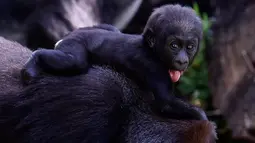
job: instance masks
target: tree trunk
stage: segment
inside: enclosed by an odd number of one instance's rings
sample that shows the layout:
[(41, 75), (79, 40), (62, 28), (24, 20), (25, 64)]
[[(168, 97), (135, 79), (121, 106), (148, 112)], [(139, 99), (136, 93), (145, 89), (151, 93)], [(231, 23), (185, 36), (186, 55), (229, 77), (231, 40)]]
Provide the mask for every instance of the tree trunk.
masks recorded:
[(255, 2), (250, 0), (236, 0), (232, 1), (228, 0), (224, 1), (218, 0), (213, 1), (218, 8), (215, 13), (216, 21), (213, 25), (212, 29), (213, 31), (213, 42), (212, 47), (208, 49), (209, 57), (208, 63), (209, 77), (209, 85), (213, 98), (213, 103), (215, 107), (220, 109), (221, 112), (227, 121), (230, 128), (232, 129), (234, 138), (244, 138), (250, 140), (251, 142), (255, 142), (255, 138), (250, 134), (255, 125), (255, 81), (254, 71), (255, 55), (255, 6)]

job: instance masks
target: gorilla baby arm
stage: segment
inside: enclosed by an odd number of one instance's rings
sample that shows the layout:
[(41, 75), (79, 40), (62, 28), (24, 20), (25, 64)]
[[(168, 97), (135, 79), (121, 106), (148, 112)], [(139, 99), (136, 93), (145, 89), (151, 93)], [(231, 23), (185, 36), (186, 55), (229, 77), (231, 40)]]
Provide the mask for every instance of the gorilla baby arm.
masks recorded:
[[(31, 77), (32, 78), (38, 76), (41, 71), (45, 71), (50, 73), (63, 74), (78, 74), (78, 72), (83, 72), (83, 70), (87, 69), (88, 64), (87, 63), (87, 56), (88, 50), (84, 44), (75, 40), (70, 40), (73, 39), (78, 39), (81, 41), (85, 38), (79, 38), (80, 33), (86, 33), (86, 31), (91, 30), (99, 29), (106, 30), (118, 33), (120, 33), (120, 31), (116, 28), (110, 25), (104, 24), (102, 24), (97, 26), (91, 27), (82, 28), (75, 31), (66, 36), (65, 38), (56, 43), (56, 50), (40, 49), (33, 52), (32, 56), (26, 64), (22, 71), (24, 81), (29, 81)], [(88, 49), (92, 49), (95, 47), (91, 47)], [(94, 40), (92, 43), (95, 42), (99, 42)]]
[[(180, 78), (181, 74), (188, 66), (192, 61), (198, 49), (198, 44), (201, 37), (201, 24), (199, 20), (191, 9), (177, 5), (169, 5), (157, 8), (149, 19), (142, 35), (132, 35), (121, 33), (113, 27), (109, 25), (83, 28), (76, 30), (68, 35), (56, 45), (56, 50), (46, 50), (44, 49), (35, 51), (32, 57), (25, 66), (23, 71), (23, 75), (28, 75), (28, 77), (34, 77), (38, 75), (41, 70), (51, 73), (61, 74), (64, 73), (75, 73), (84, 72), (88, 67), (88, 63), (93, 64), (97, 63), (102, 64), (109, 64), (123, 70), (125, 74), (131, 74), (132, 80), (137, 78), (141, 81), (143, 81), (147, 88), (153, 92), (156, 100), (155, 104), (161, 111), (166, 112), (173, 118), (207, 119), (203, 111), (177, 99), (173, 96), (170, 96), (172, 91), (172, 85), (171, 78), (175, 83)], [(167, 23), (162, 21), (163, 18)], [(168, 73), (170, 73), (171, 80)]]

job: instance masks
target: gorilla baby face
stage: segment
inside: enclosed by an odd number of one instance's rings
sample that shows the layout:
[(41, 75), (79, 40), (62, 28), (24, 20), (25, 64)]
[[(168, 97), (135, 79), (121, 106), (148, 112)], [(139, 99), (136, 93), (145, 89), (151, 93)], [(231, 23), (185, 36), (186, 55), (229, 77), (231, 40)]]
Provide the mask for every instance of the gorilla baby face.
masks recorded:
[(199, 48), (199, 41), (200, 43), (199, 37), (195, 36), (192, 32), (183, 32), (180, 28), (176, 28), (174, 33), (170, 32), (171, 33), (167, 33), (166, 37), (163, 43), (162, 44), (158, 43), (158, 49), (163, 49), (159, 51), (158, 55), (159, 54), (162, 60), (168, 67), (170, 76), (173, 82), (177, 82), (183, 73), (188, 67), (192, 62)]
[(144, 36), (147, 43), (149, 47), (153, 49), (164, 64), (168, 67), (169, 71), (168, 71), (171, 78), (173, 82), (177, 82), (182, 74), (188, 67), (192, 62), (195, 56), (199, 49), (199, 44), (202, 37), (202, 24), (200, 19), (191, 8), (186, 7), (182, 7), (179, 5), (173, 5), (171, 6), (164, 6), (159, 9), (156, 9), (150, 17), (145, 28), (143, 37)]

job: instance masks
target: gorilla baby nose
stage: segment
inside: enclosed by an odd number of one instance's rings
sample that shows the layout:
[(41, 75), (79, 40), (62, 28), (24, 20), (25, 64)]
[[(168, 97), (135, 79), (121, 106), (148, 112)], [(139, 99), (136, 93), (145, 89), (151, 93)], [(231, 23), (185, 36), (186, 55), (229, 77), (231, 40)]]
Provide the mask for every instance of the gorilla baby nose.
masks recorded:
[(189, 60), (187, 56), (183, 54), (184, 55), (179, 54), (181, 55), (178, 55), (174, 61), (174, 67), (178, 70), (185, 70), (188, 66)]
[(188, 61), (187, 60), (179, 59), (175, 61), (174, 65), (176, 69), (181, 70), (185, 70), (186, 69), (188, 65)]
[(188, 60), (186, 59), (177, 59), (176, 61), (179, 65), (183, 66), (181, 65), (186, 65), (188, 62)]

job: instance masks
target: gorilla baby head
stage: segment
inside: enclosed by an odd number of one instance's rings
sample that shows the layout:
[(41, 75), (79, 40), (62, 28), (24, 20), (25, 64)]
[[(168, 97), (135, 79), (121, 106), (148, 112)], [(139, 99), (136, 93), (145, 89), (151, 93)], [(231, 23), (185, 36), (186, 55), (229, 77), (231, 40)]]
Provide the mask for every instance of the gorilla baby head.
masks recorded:
[(194, 10), (188, 7), (183, 7), (179, 5), (166, 5), (156, 9), (149, 18), (143, 33), (144, 38), (149, 47), (153, 48), (155, 52), (159, 55), (160, 59), (170, 68), (169, 73), (171, 77), (173, 82), (178, 81), (181, 75), (187, 68), (192, 62), (195, 56), (199, 49), (199, 44), (201, 37), (202, 39), (203, 32), (201, 19), (197, 16)]

